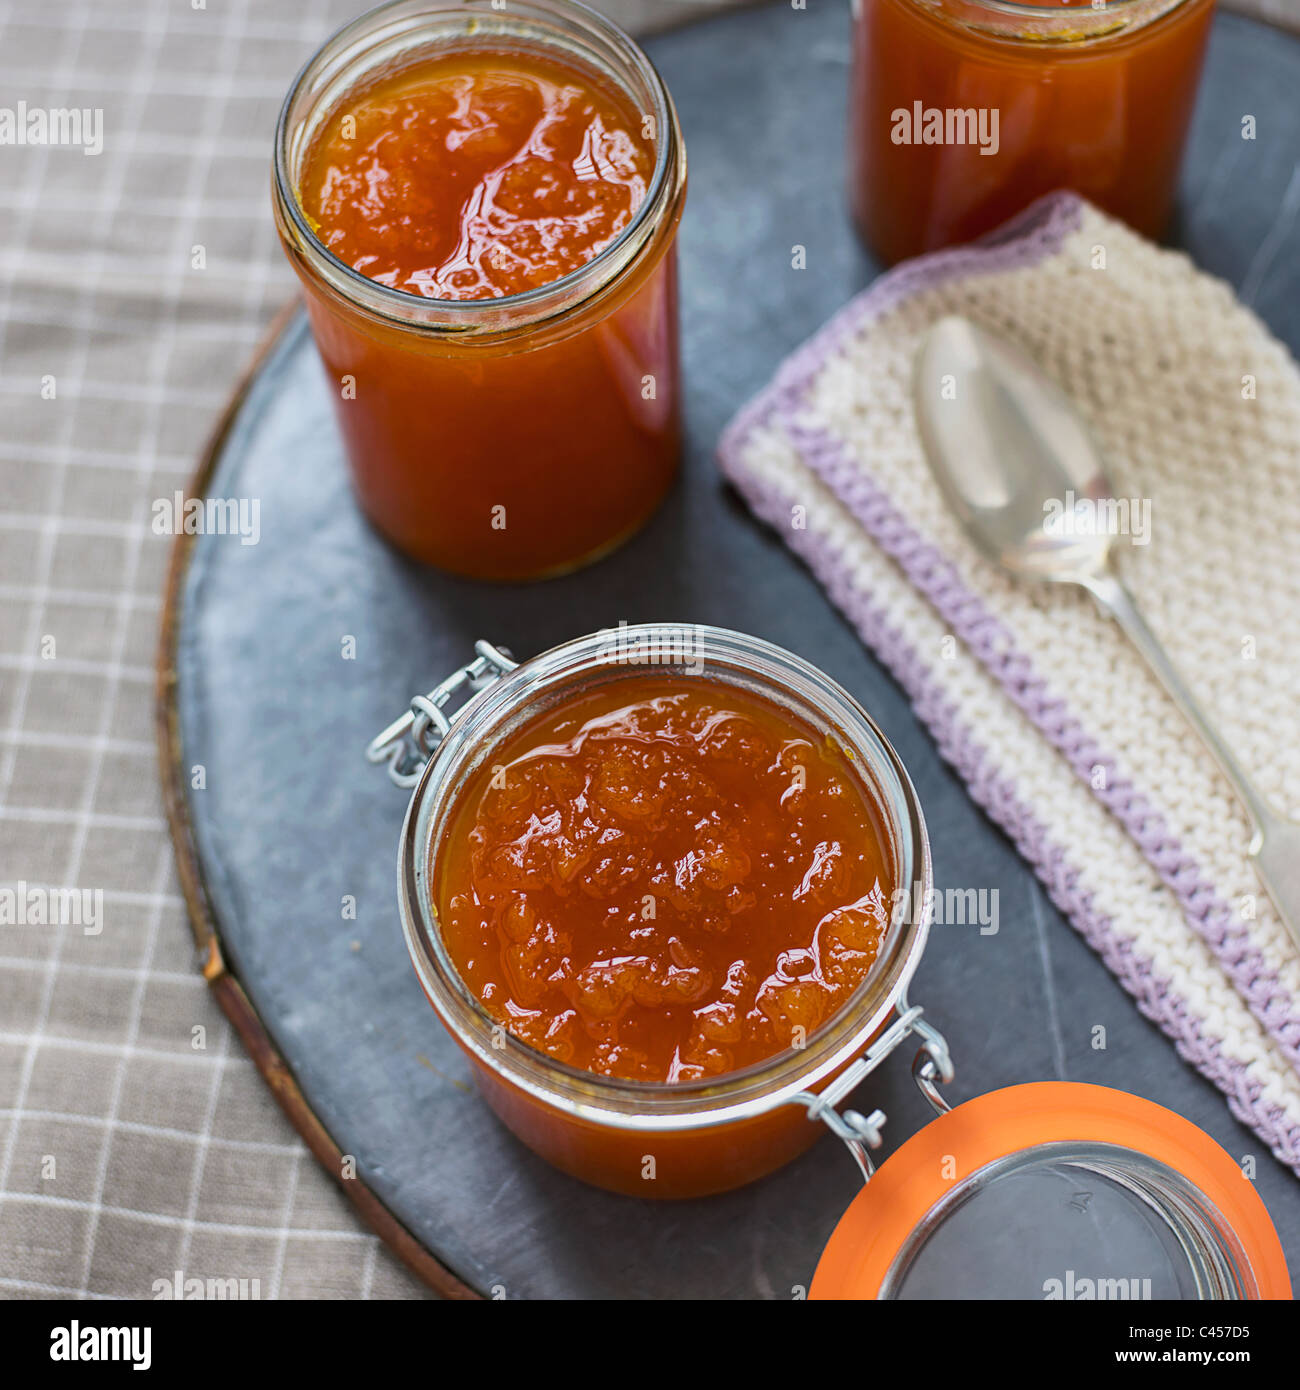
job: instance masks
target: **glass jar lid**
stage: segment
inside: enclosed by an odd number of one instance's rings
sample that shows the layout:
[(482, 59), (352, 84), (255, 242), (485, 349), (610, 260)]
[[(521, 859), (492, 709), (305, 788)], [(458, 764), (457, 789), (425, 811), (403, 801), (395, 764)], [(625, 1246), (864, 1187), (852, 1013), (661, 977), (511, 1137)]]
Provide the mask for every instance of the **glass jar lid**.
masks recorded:
[(1235, 1161), (1205, 1133), (1184, 1118), (1152, 1102), (1116, 1090), (1079, 1083), (1034, 1083), (1007, 1088), (964, 1103), (928, 1124), (879, 1167), (836, 1227), (819, 1264), (810, 1295), (815, 1298), (1119, 1300), (1289, 1298), (1292, 1292), (1282, 1249), (1261, 1198)]

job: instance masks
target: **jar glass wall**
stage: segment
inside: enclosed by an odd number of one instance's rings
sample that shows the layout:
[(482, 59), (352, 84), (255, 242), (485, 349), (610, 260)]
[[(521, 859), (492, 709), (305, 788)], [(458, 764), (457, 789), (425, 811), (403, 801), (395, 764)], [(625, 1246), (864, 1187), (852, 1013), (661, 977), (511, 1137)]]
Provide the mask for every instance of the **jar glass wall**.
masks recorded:
[(855, 0), (849, 139), (849, 196), (854, 219), (869, 248), (886, 263), (981, 236), (1050, 191), (1070, 188), (1149, 237), (1160, 237), (1168, 222), (1206, 45), (1214, 0), (1111, 0), (1100, 6), (1069, 0), (1062, 6), (1040, 7), (999, 0)]
[[(401, 550), (420, 561), (476, 578), (525, 579), (565, 571), (598, 557), (635, 531), (655, 509), (673, 480), (679, 455), (679, 363), (675, 239), (685, 194), (685, 154), (671, 98), (641, 50), (613, 24), (571, 0), (516, 0), (500, 11), (487, 0), (398, 0), (359, 18), (328, 41), (300, 73), (283, 106), (276, 142), (274, 202), (282, 242), (303, 286), (313, 333), (326, 368), (358, 498), (369, 519)], [(450, 53), (511, 52), (548, 55), (620, 94), (639, 116), (656, 161), (643, 199), (622, 231), (586, 264), (548, 285), (499, 298), (452, 300), (427, 298), (370, 280), (326, 250), (302, 209), (299, 181), (313, 142), (343, 102), (382, 76)]]

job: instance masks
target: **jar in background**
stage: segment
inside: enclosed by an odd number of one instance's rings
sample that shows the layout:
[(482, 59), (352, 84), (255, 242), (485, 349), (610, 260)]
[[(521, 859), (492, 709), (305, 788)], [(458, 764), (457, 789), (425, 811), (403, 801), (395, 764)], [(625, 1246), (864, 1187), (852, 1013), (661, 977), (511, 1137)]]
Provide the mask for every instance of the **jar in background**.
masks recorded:
[[(382, 534), (416, 560), (479, 579), (520, 580), (562, 572), (593, 560), (632, 534), (658, 506), (675, 475), (679, 453), (679, 362), (675, 240), (685, 195), (685, 154), (671, 97), (643, 52), (612, 23), (572, 0), (514, 0), (503, 10), (486, 0), (394, 0), (343, 28), (311, 58), (286, 97), (276, 137), (273, 202), (282, 243), (302, 283), (314, 336), (325, 363), (360, 505)], [(656, 158), (645, 196), (622, 231), (587, 263), (548, 285), (499, 298), (438, 300), (379, 284), (338, 259), (319, 240), (301, 206), (298, 181), (314, 140), (341, 103), (381, 75), (417, 69), (423, 58), (504, 51), (547, 55), (621, 93), (641, 117)]]
[(871, 251), (885, 264), (977, 237), (1000, 225), (1041, 195), (1069, 188), (1149, 237), (1158, 238), (1166, 228), (1195, 99), (1214, 0), (1112, 0), (1095, 8), (1085, 0), (1064, 0), (1064, 5), (1030, 6), (1003, 0), (855, 0), (849, 139), (849, 196), (855, 223)]

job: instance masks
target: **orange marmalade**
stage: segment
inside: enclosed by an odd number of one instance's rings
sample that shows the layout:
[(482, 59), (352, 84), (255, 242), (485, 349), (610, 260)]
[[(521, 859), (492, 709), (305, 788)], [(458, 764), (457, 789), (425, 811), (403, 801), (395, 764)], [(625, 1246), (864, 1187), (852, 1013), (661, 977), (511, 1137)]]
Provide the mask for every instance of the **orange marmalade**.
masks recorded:
[(625, 228), (644, 199), (656, 157), (629, 102), (552, 56), (525, 51), (452, 52), (384, 78), (339, 106), (308, 153), (300, 184), (301, 205), (321, 241), (334, 255), (376, 282), (430, 298), (460, 300), (508, 296), (552, 283), (589, 261)]
[(563, 1063), (607, 1076), (649, 1082), (696, 1081), (749, 1066), (802, 1043), (840, 1008), (866, 976), (887, 930), (893, 883), (873, 804), (843, 752), (775, 702), (730, 685), (636, 673), (597, 687), (532, 720), (485, 758), (461, 795), (434, 864), (433, 887), (441, 933), (457, 973), (493, 1017), (521, 1041)]

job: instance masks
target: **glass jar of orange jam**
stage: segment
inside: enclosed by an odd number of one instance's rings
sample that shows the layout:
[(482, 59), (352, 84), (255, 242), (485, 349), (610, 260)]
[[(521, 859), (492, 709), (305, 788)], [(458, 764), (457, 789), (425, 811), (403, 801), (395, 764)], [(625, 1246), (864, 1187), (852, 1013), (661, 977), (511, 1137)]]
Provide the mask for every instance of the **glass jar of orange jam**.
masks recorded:
[(567, 1172), (611, 1190), (644, 1197), (698, 1196), (735, 1187), (771, 1171), (806, 1149), (827, 1125), (848, 1143), (865, 1171), (880, 1119), (834, 1108), (907, 1035), (919, 1036), (929, 1076), (951, 1076), (945, 1044), (905, 996), (926, 938), (931, 865), (923, 819), (907, 773), (875, 725), (843, 689), (802, 659), (751, 637), (718, 629), (656, 623), (578, 638), (519, 665), (490, 645), (376, 739), (368, 752), (414, 792), (401, 839), (398, 886), (407, 945), (427, 998), (471, 1062), (482, 1093), (501, 1119), (535, 1151)]
[(515, 0), (499, 8), (488, 0), (397, 0), (357, 19), (329, 40), (303, 69), (286, 98), (277, 132), (273, 194), (280, 239), (303, 287), (315, 341), (323, 359), (360, 504), (377, 529), (412, 558), (467, 576), (503, 580), (539, 578), (584, 564), (619, 544), (649, 518), (672, 482), (679, 456), (679, 371), (675, 239), (685, 194), (685, 153), (670, 95), (642, 51), (608, 20), (569, 0)]
[(1064, 0), (1052, 6), (1032, 6), (1005, 0), (856, 0), (850, 99), (850, 204), (860, 233), (874, 254), (886, 264), (983, 235), (1048, 192), (1070, 188), (1149, 237), (1160, 237), (1168, 221), (1209, 30), (1214, 0)]

